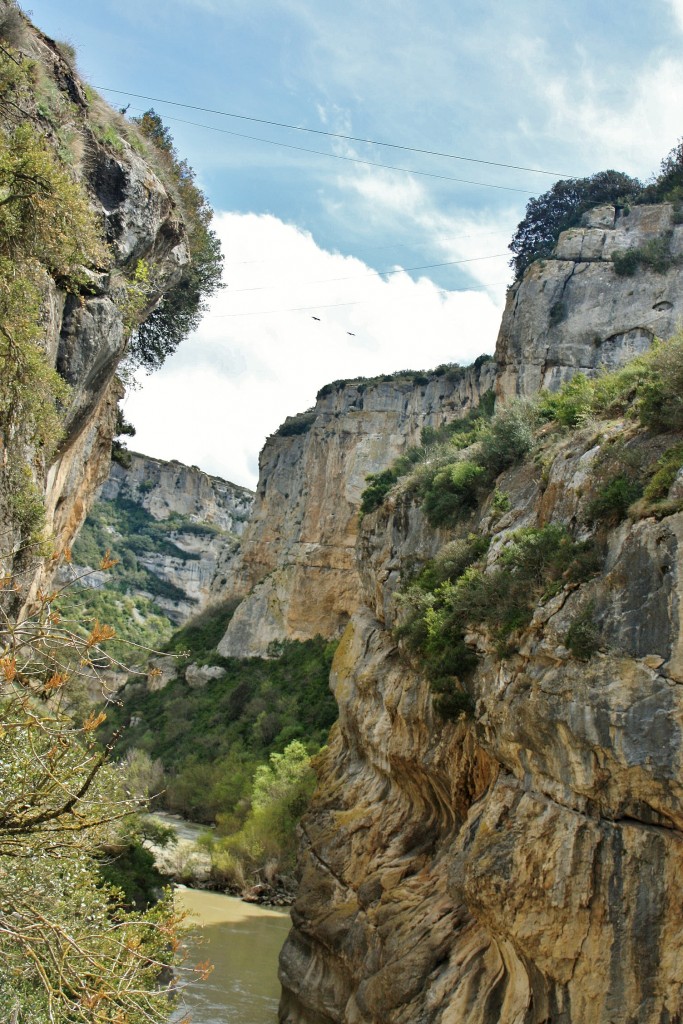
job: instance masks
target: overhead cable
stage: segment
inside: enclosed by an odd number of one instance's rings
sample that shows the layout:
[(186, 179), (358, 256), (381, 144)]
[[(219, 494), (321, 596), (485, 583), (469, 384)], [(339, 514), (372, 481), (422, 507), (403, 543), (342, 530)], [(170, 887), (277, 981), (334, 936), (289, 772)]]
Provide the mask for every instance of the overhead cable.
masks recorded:
[(455, 182), (531, 195), (534, 193), (530, 190), (482, 182), (408, 168), (392, 165), (382, 164), (356, 157), (347, 156), (312, 149), (223, 129), (171, 116), (164, 115), (166, 120), (193, 126), (235, 137), (263, 143), (278, 147), (321, 156), (343, 161), (366, 165), (383, 170), (393, 170), (426, 177)]
[(358, 137), (316, 129), (219, 110), (107, 87), (95, 86), (98, 90), (166, 104), (246, 121), (338, 139), (443, 158), (552, 176), (568, 178), (574, 176), (565, 173), (466, 156), (462, 155)]
[[(367, 277), (376, 276), (382, 277), (421, 270), (447, 267), (497, 258), (507, 257), (509, 253), (503, 253), (431, 264), (405, 268), (399, 267), (394, 269), (382, 271), (368, 271), (367, 273), (329, 279), (321, 279), (312, 281), (286, 282), (287, 287), (295, 287), (362, 279)], [(232, 294), (244, 292), (249, 292), (275, 289), (283, 285), (271, 285), (269, 286), (257, 286), (245, 288), (229, 289)]]

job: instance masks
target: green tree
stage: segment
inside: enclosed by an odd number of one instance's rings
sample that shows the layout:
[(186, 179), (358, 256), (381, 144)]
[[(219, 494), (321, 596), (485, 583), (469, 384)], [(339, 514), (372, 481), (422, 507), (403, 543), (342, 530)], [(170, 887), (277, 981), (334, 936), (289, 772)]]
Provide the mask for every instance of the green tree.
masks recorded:
[(168, 968), (178, 963), (180, 922), (169, 896), (144, 913), (129, 912), (123, 905), (122, 893), (103, 881), (98, 861), (104, 851), (125, 847), (135, 803), (126, 797), (121, 770), (108, 762), (113, 744), (101, 747), (95, 735), (106, 714), (92, 711), (81, 721), (71, 708), (69, 693), (78, 676), (86, 672), (93, 681), (109, 663), (103, 645), (112, 631), (98, 623), (84, 639), (61, 626), (51, 609), (52, 595), (42, 595), (37, 614), (18, 623), (5, 617), (0, 625), (0, 1019), (26, 1024), (148, 1024), (167, 1018), (173, 985), (161, 980)]
[(179, 158), (170, 133), (153, 109), (133, 120), (139, 131), (153, 147), (161, 174), (176, 196), (186, 225), (191, 259), (177, 284), (165, 294), (153, 311), (133, 333), (130, 344), (130, 357), (135, 364), (144, 367), (149, 371), (156, 369), (198, 325), (207, 307), (206, 300), (220, 288), (223, 262), (219, 239), (210, 226), (213, 212), (204, 194), (196, 184), (195, 173), (185, 160)]
[(620, 172), (607, 170), (585, 178), (560, 180), (541, 196), (532, 198), (527, 205), (525, 217), (518, 226), (509, 247), (514, 254), (511, 263), (517, 280), (521, 279), (526, 269), (534, 260), (550, 256), (561, 232), (579, 223), (582, 214), (593, 206), (603, 203), (612, 203), (638, 194), (642, 187), (638, 180)]

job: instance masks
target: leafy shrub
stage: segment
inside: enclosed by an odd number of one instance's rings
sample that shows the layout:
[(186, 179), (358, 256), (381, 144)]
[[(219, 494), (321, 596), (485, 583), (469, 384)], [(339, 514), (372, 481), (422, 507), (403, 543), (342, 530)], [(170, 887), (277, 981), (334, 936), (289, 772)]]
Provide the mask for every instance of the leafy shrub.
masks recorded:
[(565, 645), (578, 660), (588, 660), (600, 649), (600, 631), (594, 620), (595, 607), (594, 602), (590, 603), (574, 618), (565, 637)]
[(314, 410), (309, 410), (308, 412), (289, 417), (278, 428), (275, 433), (278, 436), (294, 436), (303, 434), (309, 431), (318, 416)]
[(584, 374), (578, 373), (569, 381), (562, 385), (561, 389), (555, 393), (546, 392), (542, 393), (539, 404), (539, 417), (544, 420), (554, 420), (566, 427), (576, 427), (591, 410), (595, 387), (593, 382), (588, 380)]
[(525, 217), (518, 226), (509, 247), (514, 254), (511, 263), (514, 269), (516, 279), (520, 280), (528, 266), (535, 260), (551, 255), (561, 232), (579, 223), (584, 211), (602, 203), (615, 203), (627, 196), (638, 194), (642, 187), (639, 181), (619, 172), (609, 170), (581, 179), (567, 179), (558, 181), (544, 194), (528, 201)]
[(586, 518), (589, 523), (598, 523), (611, 527), (618, 525), (626, 516), (629, 508), (643, 493), (643, 486), (641, 482), (626, 473), (619, 473), (604, 484), (597, 495), (588, 505), (586, 511)]
[[(597, 572), (601, 562), (599, 552), (591, 542), (575, 542), (562, 526), (549, 525), (541, 528), (525, 528), (512, 534), (495, 567), (485, 570), (479, 560), (489, 541), (473, 537), (426, 567), (418, 578), (410, 584), (402, 598), (404, 616), (396, 635), (405, 641), (409, 649), (419, 653), (421, 663), (438, 695), (437, 707), (445, 713), (460, 713), (468, 702), (464, 684), (478, 664), (477, 653), (465, 642), (465, 634), (472, 626), (487, 626), (491, 632), (500, 657), (510, 652), (509, 641), (512, 634), (528, 625), (538, 602), (554, 594), (566, 583), (581, 582)], [(450, 574), (444, 578), (444, 569), (450, 560)], [(460, 685), (453, 684), (453, 676), (459, 680)]]
[(639, 388), (639, 415), (642, 423), (655, 431), (663, 432), (683, 429), (683, 332), (679, 332), (667, 342), (657, 342), (647, 355), (649, 373), (641, 382)]
[(651, 239), (641, 247), (629, 249), (623, 252), (615, 252), (612, 256), (613, 267), (618, 276), (632, 276), (639, 268), (644, 267), (658, 273), (665, 273), (673, 266), (680, 265), (682, 259), (672, 255), (670, 250), (672, 234)]
[(534, 431), (538, 416), (535, 406), (529, 402), (521, 399), (511, 403), (495, 414), (486, 428), (482, 430), (480, 437), (481, 450), (478, 461), (491, 478), (495, 478), (505, 469), (519, 461), (526, 456), (534, 445)]
[(680, 442), (667, 450), (658, 462), (654, 474), (644, 490), (643, 497), (649, 501), (655, 501), (666, 497), (677, 476), (679, 471), (683, 465), (683, 443)]
[(196, 184), (195, 173), (185, 160), (179, 158), (170, 133), (154, 110), (149, 110), (132, 121), (142, 137), (150, 143), (156, 156), (157, 167), (162, 178), (176, 196), (187, 229), (191, 261), (183, 268), (180, 280), (161, 300), (131, 337), (129, 353), (133, 363), (150, 371), (161, 366), (165, 360), (198, 325), (207, 307), (207, 299), (222, 287), (221, 281), (223, 258), (218, 237), (210, 228), (213, 212), (206, 197)]
[(476, 507), (478, 499), (478, 489), (484, 475), (484, 468), (471, 461), (463, 460), (444, 467), (435, 474), (424, 492), (423, 507), (428, 520), (432, 526), (453, 525)]

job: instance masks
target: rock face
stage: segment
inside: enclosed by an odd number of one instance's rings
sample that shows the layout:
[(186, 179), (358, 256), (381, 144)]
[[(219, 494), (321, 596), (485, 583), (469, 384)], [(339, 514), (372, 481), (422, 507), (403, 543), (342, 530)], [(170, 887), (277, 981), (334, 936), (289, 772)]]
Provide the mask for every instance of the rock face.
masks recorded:
[(494, 366), (489, 360), (465, 370), (411, 379), (345, 383), (324, 388), (313, 411), (287, 420), (279, 432), (269, 438), (261, 454), (259, 483), (253, 517), (243, 539), (242, 555), (227, 588), (238, 594), (249, 594), (236, 611), (218, 651), (225, 656), (263, 656), (272, 641), (288, 638), (302, 640), (317, 636), (338, 637), (359, 602), (359, 583), (354, 554), (361, 494), (366, 486), (366, 475), (383, 471), (410, 445), (419, 444), (422, 427), (436, 427), (466, 414), (494, 384)]
[[(47, 526), (60, 549), (71, 545), (99, 486), (108, 474), (117, 403), (123, 392), (115, 374), (125, 348), (124, 314), (122, 302), (124, 274), (134, 269), (141, 258), (153, 269), (154, 288), (149, 293), (146, 313), (178, 279), (182, 268), (189, 260), (185, 229), (172, 196), (156, 175), (148, 162), (121, 136), (114, 145), (103, 141), (83, 86), (53, 41), (25, 22), (21, 30), (21, 51), (39, 64), (63, 104), (68, 104), (72, 117), (71, 129), (78, 137), (78, 157), (74, 172), (89, 194), (94, 211), (101, 222), (114, 259), (107, 273), (90, 273), (87, 289), (74, 296), (46, 276), (44, 302), (44, 348), (51, 363), (72, 387), (64, 425), (66, 430), (57, 456), (38, 483), (44, 495)], [(5, 570), (22, 568), (21, 539), (10, 513), (0, 507), (0, 524), (3, 534), (3, 552), (18, 550), (17, 556), (5, 560)], [(0, 13), (7, 14), (7, 2), (0, 0)], [(97, 98), (101, 111), (106, 106)], [(52, 131), (46, 123), (46, 137)], [(113, 120), (117, 116), (106, 107)]]
[[(612, 368), (648, 348), (654, 337), (669, 338), (683, 318), (683, 265), (676, 260), (683, 254), (683, 224), (676, 224), (672, 204), (633, 207), (630, 211), (609, 206), (597, 207), (584, 216), (584, 226), (563, 232), (552, 259), (533, 263), (521, 281), (510, 288), (495, 352), (500, 369), (496, 392), (500, 395), (533, 394), (544, 387), (553, 389), (579, 370), (590, 374), (601, 368)], [(656, 238), (665, 244), (672, 259), (670, 269), (662, 273), (643, 268), (632, 276), (618, 276), (612, 261), (613, 254), (639, 249)]]
[[(174, 555), (163, 549), (137, 553), (137, 564), (166, 584), (170, 584), (169, 594), (159, 593), (154, 595), (155, 604), (177, 625), (203, 609), (224, 588), (239, 550), (239, 540), (246, 527), (255, 495), (247, 489), (175, 461), (169, 462), (130, 452), (130, 464), (127, 468), (113, 462), (108, 478), (99, 492), (98, 500), (122, 505), (131, 504), (145, 510), (155, 521), (166, 525), (163, 535), (173, 547)], [(126, 538), (115, 536), (112, 540), (126, 547)]]
[[(339, 706), (339, 721), (319, 765), (319, 787), (302, 825), (299, 896), (292, 913), (294, 927), (281, 955), (281, 1024), (672, 1024), (683, 1019), (683, 937), (679, 913), (683, 884), (683, 512), (627, 521), (608, 533), (601, 572), (580, 584), (568, 583), (537, 606), (515, 652), (501, 660), (493, 637), (481, 627), (466, 637), (480, 658), (470, 686), (475, 708), (471, 718), (447, 722), (434, 713), (430, 688), (417, 661), (395, 640), (400, 577), (435, 555), (449, 537), (464, 537), (473, 530), (492, 535), (487, 565), (496, 567), (507, 535), (523, 526), (568, 525), (588, 535), (586, 508), (600, 483), (596, 461), (612, 430), (628, 437), (624, 423), (544, 440), (537, 459), (505, 472), (496, 485), (510, 501), (504, 513), (487, 504), (450, 534), (431, 529), (410, 491), (399, 487), (362, 524), (355, 548), (359, 598), (333, 663), (331, 685)], [(561, 235), (555, 259), (534, 265), (510, 294), (497, 346), (499, 399), (556, 386), (576, 372), (617, 365), (648, 346), (653, 335), (670, 336), (683, 309), (683, 278), (675, 260), (665, 274), (642, 268), (632, 277), (616, 276), (609, 254), (661, 238), (677, 256), (681, 234), (667, 205), (617, 213), (612, 208), (593, 211), (582, 228)], [(578, 660), (567, 648), (568, 629), (589, 611), (602, 645), (588, 660)], [(680, 500), (680, 479), (669, 493)]]
[[(683, 940), (678, 911), (683, 883), (683, 706), (680, 598), (683, 513), (624, 525), (611, 536), (603, 573), (578, 587), (572, 583), (538, 608), (517, 654), (501, 662), (485, 632), (475, 637), (481, 661), (472, 685), (476, 703), (472, 722), (446, 723), (433, 714), (429, 686), (416, 665), (400, 656), (390, 628), (396, 623), (395, 585), (417, 542), (427, 558), (444, 540), (430, 533), (411, 497), (399, 494), (364, 521), (358, 544), (364, 602), (350, 622), (335, 659), (331, 682), (341, 714), (321, 769), (319, 790), (303, 823), (300, 895), (293, 912), (294, 928), (280, 958), (284, 992), (280, 1019), (288, 1024), (448, 1022), (568, 1022), (674, 1021), (683, 1009)], [(509, 470), (498, 484), (511, 499), (511, 509), (497, 520), (487, 505), (460, 533), (482, 526), (493, 533), (489, 557), (493, 565), (505, 535), (521, 526), (581, 519), (590, 492), (585, 483), (596, 454), (596, 437), (585, 434), (556, 448), (544, 479), (540, 466)], [(606, 649), (584, 663), (572, 657), (563, 642), (570, 625), (592, 601)]]

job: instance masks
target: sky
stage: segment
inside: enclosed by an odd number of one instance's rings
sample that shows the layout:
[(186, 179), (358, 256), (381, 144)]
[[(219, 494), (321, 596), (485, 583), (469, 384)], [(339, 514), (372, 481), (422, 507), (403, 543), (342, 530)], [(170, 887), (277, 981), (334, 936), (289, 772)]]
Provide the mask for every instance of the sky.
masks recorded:
[(149, 455), (185, 462), (245, 486), (255, 487), (261, 445), (286, 416), (310, 408), (320, 387), (331, 380), (469, 362), (482, 352), (493, 352), (510, 275), (508, 244), (530, 198), (546, 191), (558, 178), (589, 175), (612, 167), (647, 180), (683, 133), (683, 0), (576, 0), (570, 5), (528, 0), (221, 0), (31, 0), (32, 20), (48, 35), (76, 46), (79, 71), (109, 102), (135, 116), (152, 106), (164, 119), (215, 210), (214, 226), (223, 242), (226, 287), (214, 298), (199, 329), (155, 375), (143, 375), (125, 400), (124, 413), (138, 431), (128, 446)]

